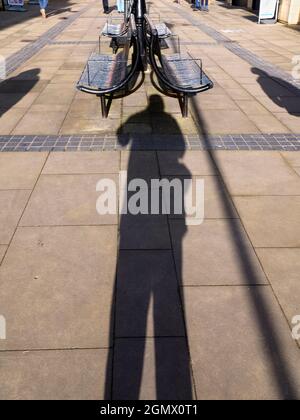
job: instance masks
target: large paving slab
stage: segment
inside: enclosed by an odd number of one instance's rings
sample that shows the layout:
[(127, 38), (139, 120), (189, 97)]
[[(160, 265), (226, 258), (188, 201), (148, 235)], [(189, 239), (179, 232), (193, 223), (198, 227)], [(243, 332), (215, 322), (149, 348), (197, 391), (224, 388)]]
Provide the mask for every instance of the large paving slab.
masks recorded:
[(170, 238), (169, 234), (167, 216), (161, 215), (139, 215), (125, 214), (120, 217), (119, 247), (123, 250), (127, 250), (158, 249), (162, 250), (171, 248)]
[(119, 169), (119, 152), (108, 152), (85, 152), (71, 153), (59, 152), (50, 154), (49, 158), (43, 170), (43, 174), (101, 174), (108, 173), (106, 174), (118, 173)]
[[(221, 177), (211, 175), (213, 176), (190, 176), (184, 177), (176, 176), (176, 178), (171, 176), (167, 177), (170, 182), (180, 180), (184, 197), (182, 201), (182, 208), (184, 209), (187, 204), (191, 196), (192, 199), (192, 205), (196, 205), (197, 201), (200, 203), (201, 193), (199, 185), (203, 182), (204, 194), (204, 215), (205, 219), (217, 219), (238, 218), (238, 217), (231, 200), (227, 192)], [(179, 214), (175, 214), (173, 206), (171, 205), (170, 218), (186, 218), (188, 217), (184, 210)], [(174, 202), (175, 197), (171, 189), (170, 202)], [(190, 184), (189, 189), (184, 182), (189, 181)], [(165, 197), (169, 202), (169, 196)]]
[(281, 133), (285, 133), (285, 134), (290, 132), (289, 128), (278, 120), (277, 118), (270, 113), (269, 114), (265, 114), (261, 113), (263, 114), (254, 114), (256, 115), (251, 114), (249, 115), (249, 119), (257, 126), (262, 133), (270, 134), (274, 133), (278, 134)]
[(185, 338), (152, 338), (120, 339), (116, 340), (114, 358), (113, 391), (112, 396), (113, 400), (157, 400), (191, 400), (194, 396), (188, 351)]
[(116, 315), (116, 337), (123, 337), (184, 336), (183, 313), (180, 305), (176, 275), (174, 264), (171, 251), (121, 251), (118, 263), (117, 286)]
[(185, 226), (184, 221), (174, 220), (170, 222), (171, 230), (172, 244), (174, 249), (175, 259), (178, 275), (183, 285), (199, 286), (200, 285), (238, 285), (267, 284), (268, 282), (264, 274), (240, 221), (235, 219), (229, 220), (205, 220), (204, 223), (198, 226)]
[(61, 111), (39, 111), (29, 110), (20, 121), (13, 131), (13, 135), (43, 135), (58, 134), (65, 117)]
[(256, 125), (240, 110), (218, 110), (220, 109), (212, 110), (202, 108), (198, 106), (197, 111), (193, 114), (199, 126), (199, 134), (226, 134), (230, 133), (234, 134), (238, 134), (242, 133), (247, 134), (252, 134), (260, 132)]
[(229, 190), (232, 195), (300, 195), (300, 180), (295, 172), (282, 158), (278, 152), (244, 151), (220, 151), (215, 154), (218, 164), (225, 182)]
[(120, 127), (120, 123), (119, 119), (108, 118), (106, 119), (100, 119), (100, 115), (98, 119), (93, 118), (91, 119), (87, 119), (69, 116), (67, 116), (62, 125), (60, 129), (60, 134), (69, 135), (75, 135), (79, 133), (91, 134), (114, 133), (118, 131)]
[(30, 152), (26, 153), (9, 153), (0, 153), (0, 189), (4, 190), (13, 189), (31, 189), (33, 188), (47, 158), (47, 153), (34, 153)]
[(281, 154), (292, 166), (296, 167), (300, 167), (300, 152), (281, 152)]
[(60, 84), (50, 84), (46, 87), (35, 101), (34, 103), (37, 105), (45, 104), (50, 105), (62, 105), (66, 104), (70, 105), (75, 95), (76, 91), (75, 87), (73, 83), (62, 83)]
[(230, 400), (261, 399), (277, 399), (300, 398), (300, 373), (298, 368), (300, 360), (300, 351), (291, 335), (285, 319), (269, 286), (248, 287), (204, 287), (194, 288), (184, 287), (184, 293), (189, 341), (194, 375), (198, 399)]
[(20, 190), (11, 190), (1, 191), (0, 189), (0, 244), (9, 244), (23, 211), (29, 198), (30, 191)]
[(26, 111), (26, 109), (21, 108), (11, 108), (13, 109), (0, 111), (1, 123), (0, 130), (0, 134), (6, 134), (11, 133), (17, 124), (21, 119)]
[(29, 202), (20, 224), (24, 226), (59, 225), (90, 225), (113, 224), (117, 224), (117, 214), (107, 214), (101, 215), (97, 212), (96, 205), (101, 193), (96, 191), (96, 187), (99, 181), (103, 179), (110, 179), (117, 185), (118, 178), (117, 175), (103, 175), (91, 174), (89, 175), (42, 175), (40, 178)]
[(127, 171), (127, 177), (129, 180), (133, 178), (140, 178), (146, 180), (159, 178), (159, 170), (156, 153), (151, 151), (147, 152), (141, 151), (121, 151), (121, 171)]
[(79, 350), (11, 352), (1, 352), (0, 357), (0, 371), (1, 375), (0, 400), (97, 400), (104, 399), (105, 393), (105, 381), (110, 382), (110, 377), (106, 378), (106, 368), (107, 350)]
[(262, 248), (257, 250), (258, 255), (274, 291), (292, 329), (293, 327), (292, 320), (295, 316), (300, 315), (300, 283), (299, 279), (300, 269), (300, 248)]
[(110, 315), (115, 273), (116, 257), (116, 227), (44, 227), (42, 228), (19, 228), (1, 266), (0, 274), (2, 291), (0, 301), (1, 313), (5, 316), (7, 324), (7, 339), (0, 342), (0, 350), (45, 349), (103, 347), (109, 347)]
[(279, 120), (280, 121), (286, 126), (294, 133), (299, 133), (300, 129), (300, 109), (298, 114), (291, 114), (293, 115), (286, 113), (277, 113), (276, 116)]
[(212, 163), (209, 153), (200, 151), (162, 151), (158, 152), (158, 156), (161, 174), (164, 176), (173, 175), (189, 176), (192, 175), (213, 175), (217, 173)]
[(300, 196), (262, 196), (260, 197), (235, 197), (234, 200), (238, 211), (254, 247), (300, 247), (300, 226), (299, 222), (300, 206)]

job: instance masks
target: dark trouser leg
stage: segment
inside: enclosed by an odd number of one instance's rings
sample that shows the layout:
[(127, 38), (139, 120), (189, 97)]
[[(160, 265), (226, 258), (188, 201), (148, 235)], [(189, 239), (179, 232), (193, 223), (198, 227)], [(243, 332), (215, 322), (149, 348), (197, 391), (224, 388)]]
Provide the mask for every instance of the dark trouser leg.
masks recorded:
[(105, 12), (108, 12), (109, 11), (109, 7), (108, 0), (102, 0), (103, 2), (103, 8)]

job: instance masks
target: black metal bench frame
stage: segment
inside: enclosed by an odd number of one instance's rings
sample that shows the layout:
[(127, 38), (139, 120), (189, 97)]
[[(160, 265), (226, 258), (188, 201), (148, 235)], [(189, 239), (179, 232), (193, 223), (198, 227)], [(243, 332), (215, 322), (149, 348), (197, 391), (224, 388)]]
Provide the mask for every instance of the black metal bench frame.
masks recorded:
[[(85, 68), (77, 85), (77, 89), (87, 93), (97, 95), (99, 98), (100, 96), (102, 113), (103, 118), (108, 118), (109, 109), (115, 93), (127, 87), (131, 81), (138, 71), (140, 59), (140, 53), (139, 48), (140, 48), (137, 35), (137, 29), (135, 24), (135, 20), (133, 15), (131, 15), (129, 28), (130, 34), (127, 39), (127, 48), (133, 47), (132, 59), (131, 68), (128, 74), (121, 80), (118, 83), (114, 84), (108, 88), (106, 86), (105, 88), (100, 85), (96, 87), (91, 86), (82, 83), (82, 78), (85, 72), (87, 67)], [(99, 67), (101, 67), (101, 62), (99, 59)], [(127, 63), (123, 63), (127, 66)]]
[[(111, 46), (115, 54), (119, 48), (123, 46), (123, 42), (128, 30), (130, 18), (131, 14), (135, 14), (137, 6), (135, 0), (125, 0), (125, 6), (124, 19), (116, 17), (116, 19), (123, 20), (122, 24), (118, 25), (110, 24), (116, 27), (120, 26), (119, 32), (113, 32), (105, 31), (104, 29), (109, 27), (110, 23), (108, 19), (99, 36), (99, 55), (101, 52), (101, 40), (102, 36), (107, 37), (112, 39)], [(159, 38), (162, 40), (166, 39), (172, 35), (172, 33), (168, 27), (165, 23), (160, 21), (160, 16), (161, 15), (157, 14), (159, 23), (154, 25), (158, 30), (161, 29), (161, 30), (158, 34)]]
[[(96, 95), (101, 98), (102, 117), (107, 118), (112, 100), (132, 93), (140, 87), (135, 85), (136, 78), (141, 72), (143, 76), (150, 62), (153, 72), (158, 80), (159, 86), (152, 80), (154, 85), (166, 95), (177, 97), (179, 101), (183, 118), (188, 116), (188, 101), (190, 97), (213, 88), (213, 83), (204, 72), (202, 68), (202, 61), (194, 58), (187, 53), (185, 57), (180, 53), (166, 55), (162, 54), (162, 47), (157, 28), (153, 23), (146, 12), (145, 0), (130, 0), (132, 13), (130, 18), (125, 40), (124, 51), (118, 55), (92, 54), (76, 87), (81, 91)], [(128, 61), (129, 51), (133, 47), (131, 67)], [(197, 61), (201, 62), (200, 66)]]
[[(203, 92), (213, 87), (213, 82), (207, 77), (202, 68), (202, 63), (199, 67), (200, 81), (199, 85), (181, 85), (169, 76), (164, 70), (163, 58), (161, 52), (160, 42), (157, 31), (151, 20), (147, 14), (143, 15), (145, 19), (144, 34), (148, 47), (150, 64), (159, 82), (163, 85), (167, 92), (170, 92), (174, 94), (178, 97), (182, 112), (182, 116), (186, 118), (188, 115), (188, 103), (189, 97), (196, 95), (198, 93)], [(178, 61), (184, 68), (186, 59), (180, 59), (179, 56)], [(193, 60), (196, 62), (191, 56), (189, 60)]]
[[(134, 4), (134, 0), (125, 0), (125, 7), (124, 18), (118, 17), (118, 19), (123, 21), (121, 25), (120, 23), (121, 30), (117, 33), (109, 32), (104, 30), (105, 27), (109, 28), (109, 20), (107, 20), (106, 24), (102, 30), (99, 36), (99, 55), (101, 52), (101, 40), (102, 36), (107, 37), (112, 39), (112, 43), (111, 45), (114, 53), (116, 53), (121, 45), (123, 47), (123, 43), (117, 40), (123, 40), (127, 33), (129, 28), (131, 16), (133, 11)], [(114, 27), (116, 25), (110, 24)]]

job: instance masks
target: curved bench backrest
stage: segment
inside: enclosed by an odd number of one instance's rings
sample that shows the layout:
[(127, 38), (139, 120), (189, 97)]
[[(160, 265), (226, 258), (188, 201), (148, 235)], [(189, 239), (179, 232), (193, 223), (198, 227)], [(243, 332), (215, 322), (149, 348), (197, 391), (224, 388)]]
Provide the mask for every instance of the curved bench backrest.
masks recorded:
[[(203, 78), (206, 82), (205, 84), (201, 84), (200, 81), (198, 86), (185, 86), (176, 82), (175, 78), (165, 72), (164, 68), (165, 68), (161, 51), (160, 42), (157, 30), (155, 26), (152, 22), (148, 15), (146, 13), (145, 18), (146, 24), (148, 27), (148, 31), (146, 31), (145, 36), (150, 36), (149, 47), (149, 56), (151, 65), (156, 75), (161, 82), (169, 89), (174, 92), (182, 94), (195, 94), (209, 89), (213, 87), (213, 82), (207, 78), (206, 74)], [(160, 61), (160, 67), (157, 62), (157, 58)], [(203, 70), (199, 66), (199, 72)], [(199, 81), (203, 77), (199, 77)], [(179, 56), (178, 61), (181, 60)], [(184, 63), (185, 59), (181, 61)], [(193, 60), (192, 56), (190, 60)]]
[[(100, 95), (111, 94), (122, 89), (122, 88), (128, 84), (135, 74), (137, 70), (139, 62), (139, 43), (137, 37), (137, 29), (135, 24), (135, 20), (133, 15), (131, 15), (130, 20), (130, 37), (128, 40), (128, 45), (133, 44), (133, 51), (131, 68), (129, 73), (119, 71), (120, 67), (120, 63), (125, 63), (125, 67), (126, 65), (124, 58), (126, 54), (120, 52), (120, 56), (113, 60), (113, 68), (119, 73), (116, 75), (110, 75), (111, 85), (107, 87), (107, 77), (103, 86), (95, 87), (91, 86), (86, 82), (90, 79), (87, 75), (88, 71), (88, 63), (83, 72), (77, 86), (78, 89), (87, 93)], [(101, 56), (96, 57), (94, 61), (94, 66), (101, 66), (101, 71), (105, 73), (107, 65), (107, 60), (110, 61), (110, 59), (105, 56)], [(97, 72), (96, 67), (93, 71)], [(100, 58), (103, 57), (103, 60)]]

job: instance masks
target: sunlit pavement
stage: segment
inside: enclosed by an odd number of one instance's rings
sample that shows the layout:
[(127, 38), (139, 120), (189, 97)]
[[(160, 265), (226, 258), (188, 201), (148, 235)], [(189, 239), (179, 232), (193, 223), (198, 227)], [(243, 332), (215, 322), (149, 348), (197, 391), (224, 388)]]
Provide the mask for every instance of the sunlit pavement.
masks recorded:
[[(102, 121), (98, 99), (79, 92), (74, 87), (90, 53), (97, 48), (99, 30), (105, 21), (98, 3), (76, 2), (59, 6), (70, 8), (44, 22), (35, 16), (20, 24), (1, 24), (2, 56), (16, 54), (20, 64), (0, 86), (0, 219), (0, 313), (6, 319), (6, 340), (0, 340), (0, 398), (67, 399), (284, 399), (300, 397), (299, 336), (292, 337), (295, 319), (300, 313), (300, 154), (299, 149), (300, 117), (300, 98), (296, 80), (291, 79), (293, 57), (300, 53), (299, 32), (281, 25), (258, 26), (246, 10), (225, 8), (218, 1), (206, 15), (192, 11), (186, 2), (154, 1), (152, 6), (180, 37), (183, 50), (203, 59), (203, 67), (216, 83), (213, 90), (199, 95), (190, 105), (190, 118), (182, 119), (176, 99), (163, 97), (164, 106), (158, 111), (149, 106), (150, 98), (161, 101), (147, 73), (145, 83), (134, 95), (114, 101), (109, 118)], [(182, 178), (203, 179), (205, 187), (205, 215), (203, 224), (191, 226), (184, 217), (160, 215), (135, 216), (99, 215), (96, 210), (98, 181), (104, 178), (117, 182), (120, 170), (127, 170), (129, 178)], [(45, 44), (40, 50), (36, 42), (42, 36)], [(47, 32), (59, 24), (57, 36)], [(27, 56), (21, 50), (26, 39)], [(64, 18), (75, 17), (71, 24)]]

